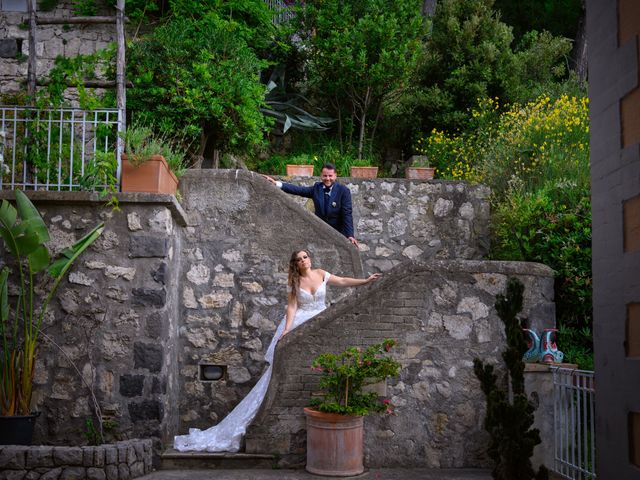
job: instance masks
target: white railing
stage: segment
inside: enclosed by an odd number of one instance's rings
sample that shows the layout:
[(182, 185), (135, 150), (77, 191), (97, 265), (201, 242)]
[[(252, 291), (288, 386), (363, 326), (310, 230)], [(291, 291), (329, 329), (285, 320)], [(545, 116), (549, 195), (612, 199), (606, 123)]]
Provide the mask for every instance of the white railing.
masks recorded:
[(552, 367), (554, 387), (554, 442), (555, 460), (553, 470), (564, 478), (575, 480), (595, 479), (595, 429), (594, 396), (595, 391), (594, 372), (574, 369)]
[(289, 5), (291, 3), (284, 0), (264, 0), (267, 4), (270, 9), (275, 12), (272, 18), (272, 22), (277, 25), (278, 24), (283, 23), (293, 18), (294, 14)]
[(121, 144), (118, 140), (118, 135), (124, 125), (123, 113), (115, 109), (84, 110), (71, 108), (46, 109), (12, 106), (0, 106), (0, 190), (52, 190), (63, 191), (104, 189), (104, 166), (107, 161), (115, 168), (116, 188), (119, 184)]

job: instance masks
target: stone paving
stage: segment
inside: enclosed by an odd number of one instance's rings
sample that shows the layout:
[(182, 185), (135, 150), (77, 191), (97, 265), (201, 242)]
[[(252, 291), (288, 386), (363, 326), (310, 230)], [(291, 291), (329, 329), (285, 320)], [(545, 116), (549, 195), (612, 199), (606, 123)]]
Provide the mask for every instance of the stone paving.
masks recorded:
[[(314, 480), (336, 478), (346, 478), (344, 477), (324, 477), (311, 474), (303, 470), (273, 469), (230, 469), (220, 470), (165, 470), (157, 471), (142, 477), (138, 480), (207, 480), (211, 479), (220, 480)], [(370, 469), (361, 475), (347, 478), (373, 480), (491, 480), (490, 471), (474, 469)]]

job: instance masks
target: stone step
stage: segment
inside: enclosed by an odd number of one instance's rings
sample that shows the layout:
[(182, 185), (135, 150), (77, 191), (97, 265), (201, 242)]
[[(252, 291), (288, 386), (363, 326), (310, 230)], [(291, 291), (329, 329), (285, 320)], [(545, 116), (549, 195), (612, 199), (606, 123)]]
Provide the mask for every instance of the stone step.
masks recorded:
[(186, 470), (209, 469), (266, 469), (275, 468), (277, 461), (276, 456), (271, 454), (254, 454), (240, 453), (218, 452), (213, 453), (207, 452), (182, 452), (172, 449), (168, 449), (160, 455), (160, 470)]

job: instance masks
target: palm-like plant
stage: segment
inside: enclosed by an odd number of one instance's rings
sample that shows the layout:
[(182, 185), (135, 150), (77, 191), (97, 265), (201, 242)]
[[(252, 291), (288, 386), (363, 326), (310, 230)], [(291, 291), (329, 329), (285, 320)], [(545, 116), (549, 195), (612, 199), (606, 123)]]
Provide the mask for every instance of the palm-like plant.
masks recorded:
[[(15, 281), (19, 287), (17, 299), (12, 306), (9, 301), (8, 286), (11, 270), (7, 265), (0, 272), (0, 342), (2, 342), (2, 352), (0, 356), (0, 414), (7, 416), (30, 414), (30, 408), (35, 361), (39, 337), (47, 306), (53, 297), (61, 281), (76, 259), (103, 231), (105, 224), (101, 223), (71, 247), (63, 251), (57, 260), (51, 261), (49, 251), (45, 244), (50, 239), (47, 227), (39, 213), (25, 194), (18, 190), (16, 194), (16, 208), (4, 199), (0, 207), (0, 235), (4, 241), (6, 250), (15, 260), (14, 271)], [(51, 277), (52, 282), (48, 292), (37, 308), (34, 287), (35, 275), (46, 270)]]

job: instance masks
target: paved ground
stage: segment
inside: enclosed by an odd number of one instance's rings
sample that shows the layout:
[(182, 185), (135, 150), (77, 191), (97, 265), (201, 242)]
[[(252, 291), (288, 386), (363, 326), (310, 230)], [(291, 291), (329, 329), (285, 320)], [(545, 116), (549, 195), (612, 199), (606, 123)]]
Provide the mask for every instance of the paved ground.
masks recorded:
[[(211, 469), (207, 470), (160, 470), (139, 478), (138, 480), (277, 480), (315, 480), (328, 479), (337, 477), (324, 477), (313, 475), (303, 470), (273, 469)], [(420, 469), (372, 469), (358, 476), (346, 478), (369, 480), (491, 480), (491, 473), (487, 470), (456, 469), (446, 470)]]

